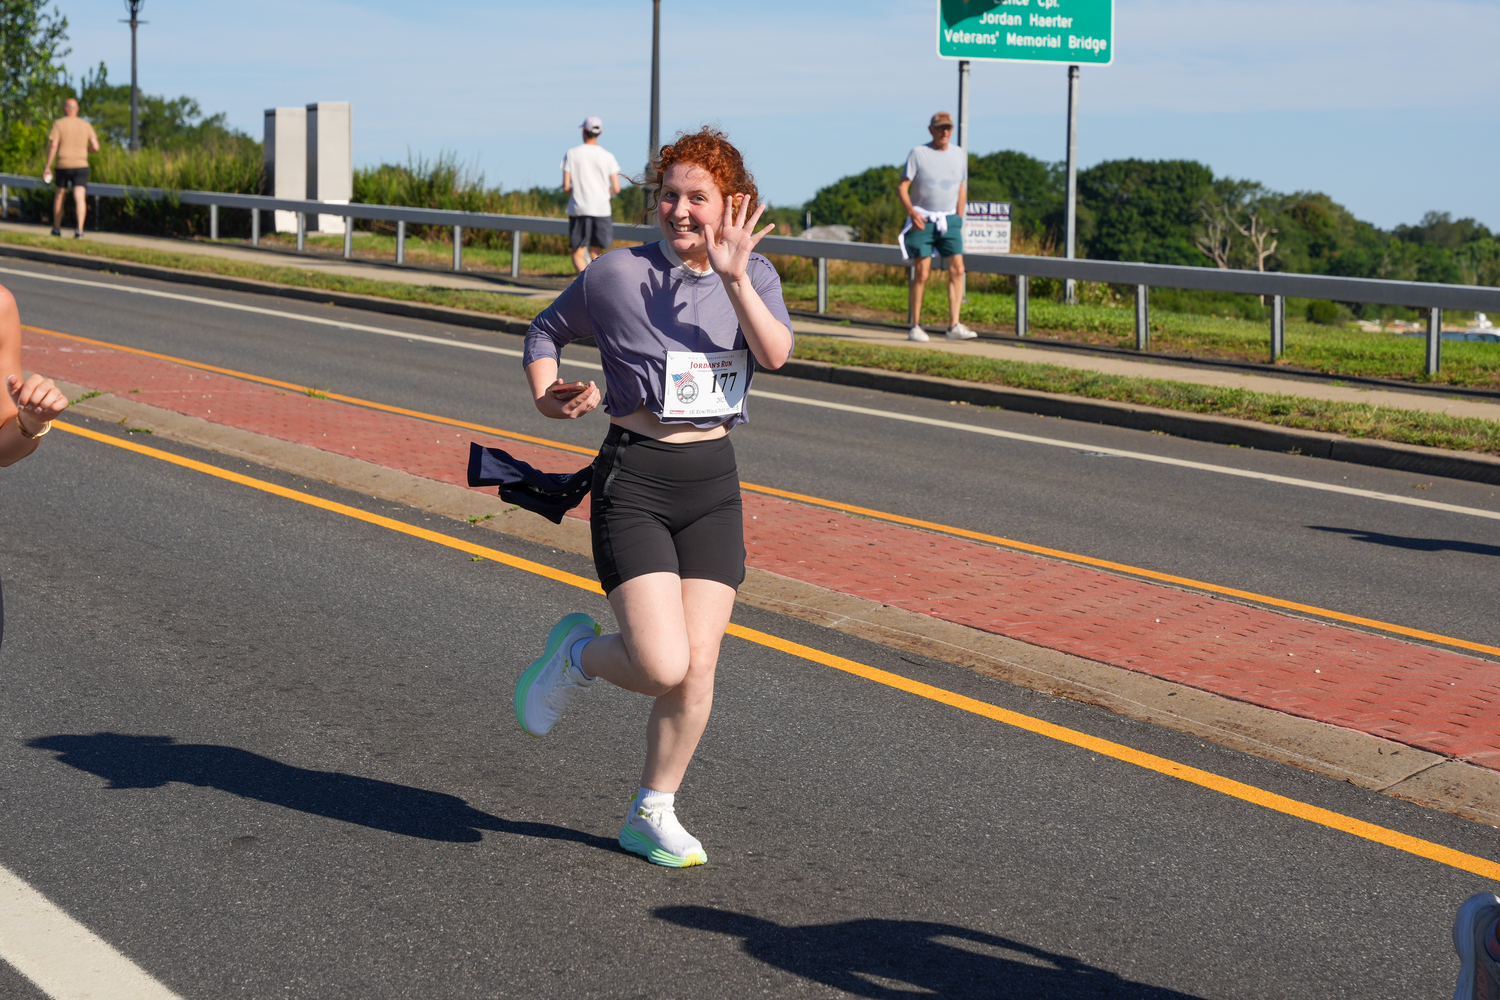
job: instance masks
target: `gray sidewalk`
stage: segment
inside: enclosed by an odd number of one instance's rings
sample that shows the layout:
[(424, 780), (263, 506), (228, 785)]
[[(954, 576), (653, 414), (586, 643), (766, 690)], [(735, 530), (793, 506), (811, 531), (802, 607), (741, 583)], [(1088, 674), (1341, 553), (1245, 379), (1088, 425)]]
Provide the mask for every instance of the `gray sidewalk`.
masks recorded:
[[(1074, 350), (989, 341), (949, 342), (937, 336), (923, 348), (1020, 362), (1041, 363), (1122, 376), (1179, 381), (1187, 383), (1389, 407), (1500, 421), (1500, 403), (1389, 389), (1334, 385), (1322, 380), (1300, 379), (1293, 374), (1273, 376), (1178, 364), (1154, 359), (1135, 360)], [(454, 273), (415, 267), (398, 267), (391, 263), (292, 252), (227, 241), (217, 242), (124, 234), (88, 232), (84, 242), (179, 254), (198, 254), (255, 265), (302, 269), (311, 272), (390, 282), (547, 299), (557, 296), (557, 291), (510, 283), (503, 275)], [(891, 346), (908, 345), (904, 330), (796, 318), (792, 323), (796, 332)], [(46, 233), (46, 226), (0, 222), (0, 232)]]

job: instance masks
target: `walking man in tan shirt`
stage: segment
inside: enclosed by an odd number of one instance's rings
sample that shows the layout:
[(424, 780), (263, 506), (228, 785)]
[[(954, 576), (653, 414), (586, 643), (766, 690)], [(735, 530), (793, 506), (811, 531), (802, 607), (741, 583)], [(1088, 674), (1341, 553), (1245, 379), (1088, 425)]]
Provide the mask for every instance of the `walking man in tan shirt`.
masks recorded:
[(92, 125), (79, 117), (79, 102), (73, 98), (67, 98), (64, 107), (65, 117), (56, 120), (49, 135), (49, 151), (43, 174), (44, 182), (51, 183), (53, 179), (51, 168), (55, 158), (57, 163), (52, 235), (60, 236), (65, 191), (70, 185), (73, 189), (77, 220), (75, 239), (82, 236), (86, 215), (86, 188), (89, 176), (88, 152), (101, 150), (100, 143)]

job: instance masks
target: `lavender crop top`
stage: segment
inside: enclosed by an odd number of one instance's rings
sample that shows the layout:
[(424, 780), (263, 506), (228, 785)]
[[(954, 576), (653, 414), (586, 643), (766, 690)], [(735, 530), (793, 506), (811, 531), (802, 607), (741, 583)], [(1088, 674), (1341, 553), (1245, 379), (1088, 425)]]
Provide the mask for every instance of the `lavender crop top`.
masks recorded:
[[(597, 258), (531, 325), (525, 337), (523, 367), (542, 357), (558, 358), (564, 344), (592, 335), (600, 351), (606, 378), (605, 411), (612, 416), (626, 416), (642, 406), (661, 418), (667, 351), (686, 351), (708, 353), (748, 349), (723, 283), (716, 273), (698, 273), (668, 258), (661, 243), (613, 250)], [(746, 276), (773, 316), (792, 329), (777, 273), (765, 256), (751, 253)], [(747, 421), (746, 402), (737, 414), (693, 419), (662, 419), (706, 428), (724, 424), (728, 429)], [(754, 367), (752, 363), (747, 374), (747, 389)]]

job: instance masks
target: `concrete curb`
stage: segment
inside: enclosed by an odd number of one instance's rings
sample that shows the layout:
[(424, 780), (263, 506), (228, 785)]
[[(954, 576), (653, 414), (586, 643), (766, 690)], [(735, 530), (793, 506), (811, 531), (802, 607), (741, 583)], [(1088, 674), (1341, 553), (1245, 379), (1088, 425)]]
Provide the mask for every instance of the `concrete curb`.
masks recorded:
[(1284, 428), (1237, 419), (1181, 412), (1150, 407), (920, 375), (792, 359), (775, 373), (780, 375), (1043, 415), (1169, 434), (1175, 436), (1270, 451), (1287, 452), (1420, 474), (1500, 484), (1500, 457), (1368, 439), (1354, 439), (1330, 433)]
[[(1028, 688), (1199, 737), (1247, 753), (1492, 826), (1500, 826), (1500, 772), (1420, 750), (1371, 735), (1240, 702), (1194, 688), (804, 583), (751, 567), (736, 601)], [(582, 555), (592, 554), (588, 523), (572, 517), (557, 525), (500, 501), (488, 493), (429, 480), (348, 457), (187, 416), (106, 393), (76, 404), (71, 411), (84, 417), (149, 429), (157, 436), (325, 482), (471, 524), (475, 530), (523, 540)], [(83, 396), (82, 386), (58, 384), (72, 399)]]
[[(1431, 476), (1500, 484), (1500, 457), (1278, 427), (1247, 421), (927, 376), (793, 359), (776, 371), (778, 375), (997, 408), (1162, 433), (1195, 440), (1304, 455)], [(458, 309), (232, 277), (0, 244), (0, 256), (211, 288), (306, 301), (496, 332), (525, 334), (528, 322)]]

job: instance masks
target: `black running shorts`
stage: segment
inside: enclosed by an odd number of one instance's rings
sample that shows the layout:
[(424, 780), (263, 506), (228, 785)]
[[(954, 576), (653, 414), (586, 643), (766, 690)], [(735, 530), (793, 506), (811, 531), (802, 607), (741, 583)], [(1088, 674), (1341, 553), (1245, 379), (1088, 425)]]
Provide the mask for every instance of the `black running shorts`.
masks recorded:
[(610, 249), (613, 241), (612, 228), (613, 222), (611, 217), (569, 216), (569, 228), (570, 248), (575, 251), (586, 246), (596, 247), (606, 251)]
[(611, 425), (595, 464), (591, 494), (591, 523), (594, 560), (602, 587), (608, 594), (626, 580), (653, 572), (671, 572), (684, 579), (712, 579), (737, 589), (745, 577), (742, 499), (733, 447), (728, 437), (689, 443), (666, 443)]
[(63, 190), (71, 186), (86, 188), (89, 180), (89, 167), (81, 168), (58, 168), (54, 174), (54, 184), (57, 189)]

